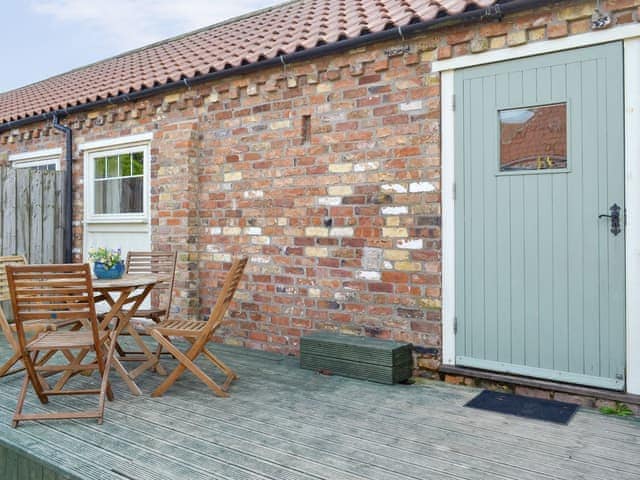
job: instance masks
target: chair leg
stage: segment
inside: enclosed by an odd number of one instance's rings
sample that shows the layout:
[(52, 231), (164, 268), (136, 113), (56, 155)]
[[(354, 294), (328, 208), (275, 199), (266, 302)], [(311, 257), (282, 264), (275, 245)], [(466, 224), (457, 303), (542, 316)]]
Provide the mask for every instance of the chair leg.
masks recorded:
[[(203, 348), (202, 353), (218, 368), (226, 375), (226, 379), (222, 387), (223, 391), (227, 391), (232, 381), (236, 380), (240, 377), (229, 367), (225, 364), (212, 353), (204, 347)], [(193, 339), (187, 338), (188, 341), (193, 345), (195, 341)]]
[(101, 375), (101, 386), (100, 390), (98, 411), (99, 413), (98, 424), (102, 424), (103, 420), (105, 404), (105, 394), (109, 401), (113, 401), (113, 392), (109, 380), (109, 374), (116, 344), (113, 339), (107, 350), (105, 343), (100, 347), (104, 350), (101, 356), (97, 351), (96, 355), (99, 366), (99, 370)]
[[(180, 363), (151, 395), (153, 397), (161, 396), (182, 374), (186, 368), (202, 381), (218, 396), (225, 397), (230, 396), (220, 386), (209, 377), (199, 368), (193, 362), (200, 352), (196, 352), (190, 351), (188, 357), (178, 349), (165, 337), (152, 330), (152, 334), (157, 341), (172, 354), (173, 354)], [(189, 357), (193, 355), (193, 360)]]
[(203, 354), (215, 365), (226, 375), (225, 381), (222, 387), (224, 391), (227, 391), (232, 381), (236, 380), (239, 378), (237, 374), (226, 365), (213, 354), (205, 348), (203, 350)]
[(10, 371), (11, 367), (12, 367), (19, 361), (21, 357), (21, 353), (14, 353), (7, 362), (0, 366), (0, 377), (11, 375), (25, 370), (25, 367), (19, 367), (15, 369)]
[(25, 366), (27, 373), (27, 377), (31, 383), (41, 403), (46, 404), (48, 403), (48, 397), (43, 393), (42, 382), (45, 380), (35, 371), (34, 363), (37, 358), (37, 352), (34, 356), (32, 360), (28, 353), (23, 353), (22, 360)]
[(19, 394), (15, 412), (13, 417), (12, 424), (12, 428), (17, 428), (22, 414), (24, 403), (26, 396), (28, 385), (30, 380), (28, 375), (25, 375), (21, 389)]

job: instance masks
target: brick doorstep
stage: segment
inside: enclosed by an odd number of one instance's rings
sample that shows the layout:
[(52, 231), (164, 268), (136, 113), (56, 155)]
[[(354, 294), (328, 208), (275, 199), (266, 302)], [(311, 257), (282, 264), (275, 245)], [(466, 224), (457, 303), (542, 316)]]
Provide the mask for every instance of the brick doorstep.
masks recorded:
[[(441, 365), (439, 369), (440, 373), (485, 380), (507, 385), (526, 387), (547, 391), (550, 393), (559, 393), (592, 398), (597, 402), (599, 400), (618, 402), (640, 407), (640, 395), (631, 394), (603, 389), (593, 388), (570, 384), (553, 382), (526, 377), (515, 376), (506, 374), (501, 374), (477, 369), (447, 365)], [(518, 389), (517, 393), (522, 393), (527, 395), (527, 389)]]

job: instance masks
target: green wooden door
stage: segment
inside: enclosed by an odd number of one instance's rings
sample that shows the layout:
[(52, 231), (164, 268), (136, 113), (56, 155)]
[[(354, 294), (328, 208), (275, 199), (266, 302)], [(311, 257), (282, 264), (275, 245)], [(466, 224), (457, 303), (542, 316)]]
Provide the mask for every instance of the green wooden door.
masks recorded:
[[(460, 70), (455, 73), (456, 135), (456, 361), (458, 365), (613, 389), (625, 388), (625, 301), (623, 103), (622, 44), (615, 43)], [(620, 233), (612, 233), (612, 220), (600, 214), (609, 214), (612, 204), (620, 207)]]

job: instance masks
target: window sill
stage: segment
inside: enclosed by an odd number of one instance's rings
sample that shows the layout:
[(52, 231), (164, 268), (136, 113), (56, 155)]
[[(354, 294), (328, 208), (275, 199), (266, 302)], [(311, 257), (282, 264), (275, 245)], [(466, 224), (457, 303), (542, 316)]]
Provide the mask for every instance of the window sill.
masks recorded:
[(94, 217), (92, 218), (83, 219), (85, 224), (113, 224), (117, 223), (136, 224), (149, 224), (149, 218), (134, 218), (118, 217), (96, 218)]

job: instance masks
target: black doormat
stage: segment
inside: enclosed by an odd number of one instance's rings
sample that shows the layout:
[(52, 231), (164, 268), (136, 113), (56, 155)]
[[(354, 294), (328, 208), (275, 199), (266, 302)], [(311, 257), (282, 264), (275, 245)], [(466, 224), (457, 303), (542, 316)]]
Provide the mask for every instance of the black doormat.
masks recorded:
[(485, 410), (522, 417), (558, 423), (567, 425), (580, 405), (575, 404), (551, 400), (540, 399), (516, 395), (484, 390), (464, 406), (468, 407)]

